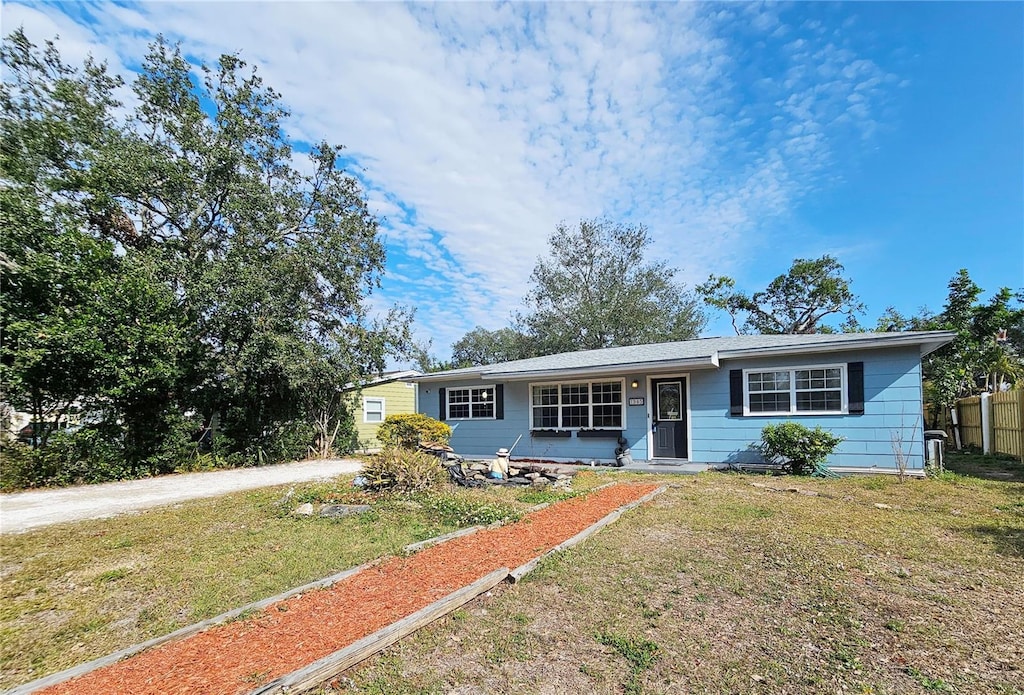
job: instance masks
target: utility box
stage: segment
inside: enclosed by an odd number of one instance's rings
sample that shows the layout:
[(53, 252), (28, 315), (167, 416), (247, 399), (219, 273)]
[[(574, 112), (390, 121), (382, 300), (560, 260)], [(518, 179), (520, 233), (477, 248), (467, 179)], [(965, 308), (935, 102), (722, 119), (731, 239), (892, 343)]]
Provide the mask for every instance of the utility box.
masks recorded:
[(948, 436), (945, 431), (939, 430), (926, 430), (924, 433), (926, 466), (940, 470), (944, 470), (944, 454), (945, 442)]

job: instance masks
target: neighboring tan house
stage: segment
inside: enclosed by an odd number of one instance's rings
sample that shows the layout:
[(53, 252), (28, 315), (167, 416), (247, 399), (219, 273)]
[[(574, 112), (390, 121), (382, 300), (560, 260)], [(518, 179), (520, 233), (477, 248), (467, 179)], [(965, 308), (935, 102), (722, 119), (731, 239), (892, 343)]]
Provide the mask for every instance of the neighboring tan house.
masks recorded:
[(763, 426), (788, 420), (821, 427), (845, 438), (827, 463), (841, 472), (897, 472), (894, 442), (901, 446), (909, 469), (920, 474), (924, 469), (921, 357), (953, 340), (953, 331), (924, 332), (793, 335), (748, 335), (582, 351), (421, 375), (409, 379), (421, 386), (418, 411), (459, 426), (450, 444), (464, 456), (488, 458), (523, 435), (515, 450), (515, 457), (562, 461), (615, 461), (618, 447), (629, 447), (633, 460), (651, 465), (687, 465), (704, 468), (761, 462), (757, 449)]
[(353, 408), (355, 416), (355, 424), (361, 450), (378, 450), (382, 445), (376, 437), (378, 427), (388, 415), (417, 413), (418, 404), (418, 386), (414, 383), (399, 380), (419, 377), (421, 373), (415, 370), (384, 373), (378, 378), (363, 385), (361, 389), (350, 385), (347, 389), (353, 391)]

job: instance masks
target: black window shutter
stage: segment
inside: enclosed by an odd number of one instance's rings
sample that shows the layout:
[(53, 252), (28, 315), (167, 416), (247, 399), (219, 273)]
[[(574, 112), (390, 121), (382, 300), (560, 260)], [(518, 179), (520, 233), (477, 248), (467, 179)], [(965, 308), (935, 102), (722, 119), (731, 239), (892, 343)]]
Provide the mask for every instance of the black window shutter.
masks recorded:
[(503, 385), (499, 384), (495, 386), (495, 419), (501, 420), (504, 418), (503, 395)]
[(735, 416), (742, 416), (744, 411), (743, 406), (743, 372), (739, 369), (730, 370), (729, 376), (730, 386), (730, 415)]
[(847, 366), (848, 390), (848, 412), (851, 414), (862, 414), (865, 412), (864, 405), (864, 362), (850, 362)]
[(438, 420), (442, 421), (446, 420), (446, 388), (438, 388), (439, 398), (439, 413)]

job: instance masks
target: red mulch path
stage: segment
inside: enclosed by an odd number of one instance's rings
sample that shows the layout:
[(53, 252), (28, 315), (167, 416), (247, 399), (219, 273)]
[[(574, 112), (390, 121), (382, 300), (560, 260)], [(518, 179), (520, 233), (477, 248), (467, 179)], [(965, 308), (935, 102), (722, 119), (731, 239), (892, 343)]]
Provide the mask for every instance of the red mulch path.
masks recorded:
[(519, 522), (461, 537), (426, 549), (406, 558), (392, 558), (326, 588), (296, 596), (271, 606), (252, 618), (216, 626), (187, 638), (156, 647), (112, 665), (40, 691), (49, 695), (61, 693), (120, 693), (165, 695), (205, 693), (245, 693), (270, 680), (291, 673), (415, 612), (503, 566), (513, 570), (577, 534), (611, 512), (655, 490), (657, 485), (615, 485), (552, 505), (527, 516)]

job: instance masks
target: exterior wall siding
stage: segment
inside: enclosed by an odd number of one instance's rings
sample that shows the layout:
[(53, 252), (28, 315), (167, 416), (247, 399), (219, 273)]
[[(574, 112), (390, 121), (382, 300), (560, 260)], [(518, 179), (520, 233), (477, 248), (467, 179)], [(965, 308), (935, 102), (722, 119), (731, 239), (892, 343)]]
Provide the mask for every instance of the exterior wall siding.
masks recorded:
[(357, 435), (362, 449), (375, 449), (382, 446), (375, 436), (380, 423), (364, 423), (363, 398), (384, 398), (384, 416), (415, 413), (417, 384), (393, 381), (379, 384), (370, 385), (363, 388), (361, 394), (354, 394), (351, 402), (354, 412)]
[[(845, 438), (827, 462), (831, 467), (896, 469), (893, 436), (901, 436), (909, 470), (922, 470), (924, 464), (920, 359), (917, 348), (879, 350), (729, 361), (719, 370), (693, 373), (691, 413), (693, 437), (692, 460), (704, 462), (757, 462), (762, 459), (753, 446), (760, 441), (761, 429), (768, 424), (775, 424), (791, 419), (812, 428), (819, 426)], [(732, 369), (778, 368), (864, 361), (864, 413), (848, 415), (781, 416), (730, 416), (728, 372)]]
[[(792, 419), (812, 428), (819, 425), (845, 438), (827, 464), (839, 468), (895, 470), (896, 464), (893, 449), (893, 434), (901, 436), (909, 470), (921, 470), (924, 464), (920, 356), (916, 347), (723, 361), (719, 369), (680, 372), (688, 377), (689, 461), (712, 464), (760, 462), (760, 455), (754, 448), (765, 425)], [(730, 416), (729, 373), (731, 369), (763, 369), (855, 362), (864, 362), (864, 413), (851, 415), (779, 416)], [(509, 447), (522, 435), (513, 453), (514, 458), (527, 458), (613, 462), (618, 444), (614, 438), (546, 438), (530, 436), (529, 382), (522, 381), (501, 382), (467, 380), (442, 383), (425, 383), (420, 385), (420, 412), (439, 419), (439, 388), (504, 384), (504, 420), (448, 420), (455, 429), (451, 442), (456, 451), (468, 457), (491, 458), (499, 447)], [(624, 398), (644, 397), (644, 406), (626, 406), (625, 436), (634, 461), (648, 458), (650, 429), (647, 410), (652, 406), (647, 377), (661, 378), (667, 375), (630, 372), (621, 375), (625, 383)], [(634, 379), (640, 384), (636, 390), (629, 386)]]

